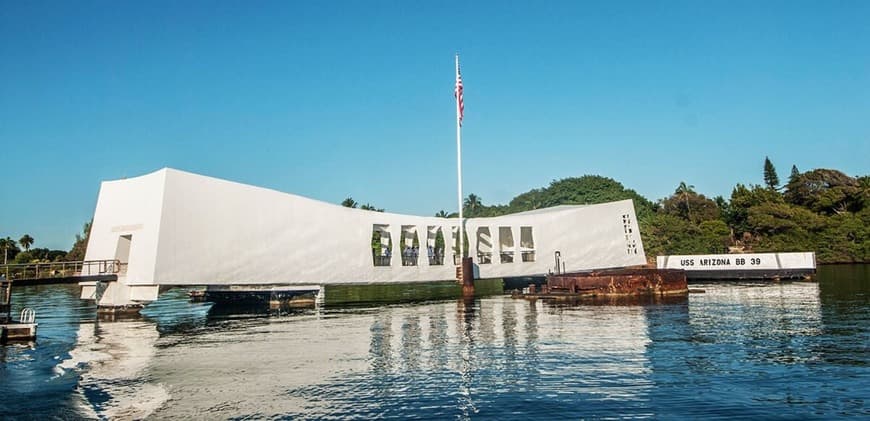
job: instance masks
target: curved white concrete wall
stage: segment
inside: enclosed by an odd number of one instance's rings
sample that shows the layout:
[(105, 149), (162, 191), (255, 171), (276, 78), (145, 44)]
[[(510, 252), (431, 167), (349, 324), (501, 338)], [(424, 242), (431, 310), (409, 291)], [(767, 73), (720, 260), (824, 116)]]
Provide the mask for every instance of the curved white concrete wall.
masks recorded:
[[(412, 216), (347, 208), (290, 194), (169, 169), (164, 169), (141, 177), (102, 183), (86, 257), (90, 260), (115, 258), (120, 236), (129, 235), (131, 239), (127, 276), (121, 281), (129, 285), (304, 284), (412, 282), (455, 279), (451, 228), (457, 225), (457, 219)], [(479, 278), (490, 278), (544, 274), (554, 267), (554, 252), (559, 250), (568, 271), (645, 264), (645, 258), (632, 202), (626, 201), (586, 206), (564, 206), (493, 218), (470, 219), (466, 221), (470, 254), (477, 264), (477, 228), (489, 226), (493, 247), (492, 264), (479, 264)], [(388, 225), (393, 244), (391, 266), (374, 266), (370, 239), (374, 225)], [(420, 247), (418, 266), (402, 266), (400, 239), (402, 226), (416, 226)], [(441, 226), (446, 245), (444, 265), (429, 265), (426, 247), (429, 226)], [(514, 237), (514, 263), (499, 263), (499, 227), (509, 227)], [(535, 262), (523, 262), (520, 256), (520, 227), (533, 227)]]

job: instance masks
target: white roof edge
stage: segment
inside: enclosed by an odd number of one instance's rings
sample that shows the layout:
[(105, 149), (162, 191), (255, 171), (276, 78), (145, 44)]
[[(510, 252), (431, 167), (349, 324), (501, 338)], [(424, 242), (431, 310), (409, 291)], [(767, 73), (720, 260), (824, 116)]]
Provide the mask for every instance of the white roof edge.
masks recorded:
[[(448, 218), (444, 218), (433, 216), (414, 215), (389, 212), (379, 212), (354, 208), (348, 208), (341, 205), (278, 190), (215, 177), (177, 169), (169, 167), (164, 167), (152, 172), (132, 177), (103, 181), (103, 183), (120, 183), (131, 180), (164, 174), (164, 189), (169, 180), (169, 175), (173, 174), (188, 177), (194, 177), (211, 180), (215, 182), (238, 185), (238, 186), (272, 192), (324, 205), (340, 208), (352, 212), (372, 212), (387, 215), (409, 216), (414, 217), (442, 221), (458, 222), (458, 217)], [(585, 207), (599, 205), (597, 204), (574, 205), (567, 204), (496, 216), (490, 217), (486, 217), (464, 218), (466, 219), (483, 220), (517, 216), (522, 216), (546, 213), (553, 213), (572, 210)], [(633, 199), (625, 199), (619, 201), (605, 203), (617, 203)]]

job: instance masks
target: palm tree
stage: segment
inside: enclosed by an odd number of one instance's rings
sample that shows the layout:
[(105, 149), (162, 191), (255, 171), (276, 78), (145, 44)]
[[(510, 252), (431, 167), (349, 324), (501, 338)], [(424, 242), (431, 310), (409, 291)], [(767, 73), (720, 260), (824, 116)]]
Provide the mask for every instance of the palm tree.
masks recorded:
[(435, 215), (435, 217), (444, 218), (448, 218), (449, 216), (449, 214), (444, 210), (439, 210)]
[(482, 203), (482, 199), (478, 196), (472, 193), (468, 195), (464, 202), (464, 207), (469, 216), (473, 216), (483, 205)]
[(14, 240), (13, 241), (10, 237), (6, 237), (5, 239), (0, 238), (0, 248), (3, 248), (4, 256), (4, 264), (5, 266), (8, 262), (8, 251), (10, 248), (14, 248), (16, 244)]
[(361, 206), (360, 205), (360, 209), (365, 210), (379, 212), (383, 212), (386, 210), (382, 208), (377, 208), (369, 203), (367, 203)]
[(358, 204), (352, 197), (348, 197), (342, 201), (341, 204), (342, 206), (350, 208), (358, 208)]
[(30, 235), (26, 234), (19, 239), (19, 244), (25, 248), (25, 251), (29, 251), (29, 247), (34, 243), (34, 240)]
[(691, 222), (691, 214), (689, 202), (689, 194), (695, 194), (694, 190), (695, 186), (691, 185), (688, 185), (682, 180), (675, 193), (679, 195), (684, 201), (686, 206), (687, 214), (687, 219)]

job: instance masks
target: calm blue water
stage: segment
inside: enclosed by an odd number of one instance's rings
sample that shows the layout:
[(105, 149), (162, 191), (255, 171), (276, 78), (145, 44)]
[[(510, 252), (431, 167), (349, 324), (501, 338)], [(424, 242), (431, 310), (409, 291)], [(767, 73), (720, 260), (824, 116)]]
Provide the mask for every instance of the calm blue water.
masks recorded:
[(117, 322), (96, 321), (94, 306), (79, 300), (76, 286), (25, 287), (15, 293), (15, 307), (35, 307), (41, 331), (37, 344), (0, 346), (0, 418), (66, 419), (203, 418), (503, 418), (759, 418), (770, 419), (870, 417), (870, 265), (821, 267), (818, 283), (712, 283), (691, 285), (706, 291), (672, 303), (554, 305), (495, 296), (468, 301), (454, 300), (363, 308), (337, 308), (268, 317), (216, 316), (210, 304), (189, 304), (183, 291), (172, 291), (147, 308), (140, 319)]

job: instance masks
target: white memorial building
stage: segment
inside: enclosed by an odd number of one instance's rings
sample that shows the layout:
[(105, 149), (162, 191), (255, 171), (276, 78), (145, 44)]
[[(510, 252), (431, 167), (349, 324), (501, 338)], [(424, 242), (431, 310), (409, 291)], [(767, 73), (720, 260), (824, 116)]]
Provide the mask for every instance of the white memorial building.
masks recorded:
[[(86, 260), (118, 259), (126, 268), (99, 298), (101, 306), (120, 306), (156, 300), (158, 293), (168, 287), (190, 285), (237, 286), (354, 284), (358, 283), (407, 283), (455, 279), (458, 243), (458, 220), (359, 210), (272, 190), (166, 168), (140, 177), (102, 182), (86, 253)], [(555, 268), (555, 252), (559, 252), (564, 271), (573, 271), (642, 265), (646, 260), (631, 199), (606, 204), (561, 206), (497, 217), (465, 219), (466, 251), (475, 263), (475, 279), (544, 275)], [(84, 285), (83, 297), (93, 297), (94, 286)]]

